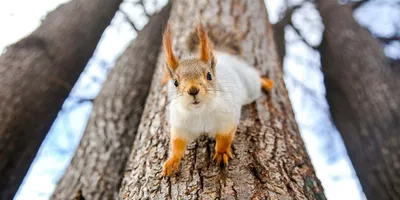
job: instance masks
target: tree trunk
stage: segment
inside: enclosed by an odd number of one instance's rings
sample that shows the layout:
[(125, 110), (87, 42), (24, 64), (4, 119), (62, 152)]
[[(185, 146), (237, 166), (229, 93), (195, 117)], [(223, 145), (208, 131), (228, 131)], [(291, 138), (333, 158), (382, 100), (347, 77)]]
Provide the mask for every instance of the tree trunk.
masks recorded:
[(238, 32), (243, 36), (242, 45), (243, 58), (274, 80), (275, 85), (270, 94), (261, 96), (256, 102), (244, 107), (241, 121), (232, 147), (234, 158), (226, 168), (221, 168), (212, 161), (215, 141), (204, 137), (189, 144), (181, 164), (181, 169), (179, 175), (169, 178), (162, 177), (162, 164), (167, 158), (169, 150), (169, 125), (166, 118), (168, 101), (166, 93), (166, 88), (161, 86), (164, 62), (163, 55), (161, 55), (150, 92), (130, 157), (127, 164), (118, 199), (267, 199), (324, 199), (323, 189), (316, 177), (298, 130), (285, 86), (282, 77), (282, 71), (280, 67), (264, 2), (248, 0), (238, 1), (176, 0), (173, 4), (172, 15), (172, 29), (174, 33), (176, 52), (180, 54), (185, 51), (188, 38), (195, 31), (196, 21), (201, 18), (203, 23), (224, 25), (228, 30)]
[(286, 56), (286, 47), (285, 32), (285, 28), (289, 23), (287, 19), (287, 18), (286, 14), (285, 17), (272, 26), (274, 39), (278, 55), (279, 60), (281, 64), (282, 65), (283, 65), (285, 56)]
[(400, 199), (399, 149), (400, 145), (400, 74), (395, 72), (389, 65), (379, 43), (363, 28), (354, 20), (350, 8), (338, 5), (335, 0), (318, 0), (318, 8), (325, 25), (325, 30), (320, 50), (323, 73), (324, 73), (327, 96), (334, 122), (341, 134), (356, 172), (367, 198), (371, 200)]
[(90, 58), (103, 32), (118, 9), (121, 0), (74, 0), (61, 6), (49, 14), (40, 27), (27, 37), (7, 48), (6, 52), (0, 57), (0, 175), (0, 199), (11, 199), (14, 195), (23, 179), (40, 145), (48, 131), (69, 92)]
[(95, 100), (93, 110), (85, 132), (78, 148), (70, 164), (65, 173), (59, 182), (51, 199), (71, 199), (71, 195), (79, 193), (84, 198), (92, 200), (101, 199), (115, 199), (116, 197), (123, 174), (123, 169), (130, 152), (144, 106), (157, 60), (161, 45), (162, 31), (164, 26), (168, 20), (171, 6), (168, 4), (161, 12), (151, 17), (150, 21), (139, 33), (137, 37), (117, 61), (115, 66), (112, 70), (99, 95)]

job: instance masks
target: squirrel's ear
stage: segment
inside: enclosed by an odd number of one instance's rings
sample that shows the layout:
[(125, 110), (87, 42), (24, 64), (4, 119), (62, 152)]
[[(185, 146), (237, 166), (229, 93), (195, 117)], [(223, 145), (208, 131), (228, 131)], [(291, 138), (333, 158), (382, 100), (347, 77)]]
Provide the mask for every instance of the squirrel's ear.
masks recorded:
[(200, 59), (203, 61), (208, 63), (210, 60), (212, 56), (212, 45), (209, 41), (208, 35), (203, 26), (199, 21), (197, 28), (198, 35), (199, 39), (200, 47), (199, 46)]
[(179, 62), (177, 58), (175, 56), (172, 50), (172, 36), (170, 28), (170, 23), (168, 22), (165, 30), (163, 36), (163, 43), (166, 59), (167, 64), (168, 66), (171, 70), (175, 70), (178, 66)]

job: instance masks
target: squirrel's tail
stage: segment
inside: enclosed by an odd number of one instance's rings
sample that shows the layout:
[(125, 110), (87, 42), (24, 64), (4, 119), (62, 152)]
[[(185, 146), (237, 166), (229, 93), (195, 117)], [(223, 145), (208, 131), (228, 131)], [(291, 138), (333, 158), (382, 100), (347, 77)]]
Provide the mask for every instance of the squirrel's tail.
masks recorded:
[[(242, 55), (242, 36), (238, 33), (236, 31), (230, 30), (226, 27), (216, 24), (211, 25), (209, 24), (205, 24), (205, 29), (207, 30), (209, 38), (213, 44), (214, 49), (230, 53), (236, 55)], [(189, 51), (193, 52), (197, 50), (199, 43), (199, 39), (195, 28), (191, 33), (187, 40), (187, 47)]]

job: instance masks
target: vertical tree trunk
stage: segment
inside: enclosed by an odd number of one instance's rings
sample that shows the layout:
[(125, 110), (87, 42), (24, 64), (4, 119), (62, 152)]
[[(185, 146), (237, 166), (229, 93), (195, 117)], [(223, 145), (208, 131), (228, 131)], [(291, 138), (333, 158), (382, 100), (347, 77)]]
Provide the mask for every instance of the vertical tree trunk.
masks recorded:
[(48, 131), (69, 92), (92, 54), (103, 32), (118, 9), (121, 0), (74, 0), (61, 6), (49, 14), (40, 27), (27, 37), (7, 48), (6, 52), (0, 57), (0, 178), (0, 199), (11, 199), (17, 190), (29, 167), (40, 145)]
[(94, 200), (99, 199), (115, 199), (117, 194), (122, 177), (125, 164), (130, 152), (144, 106), (157, 60), (161, 45), (163, 28), (168, 20), (171, 6), (168, 4), (161, 12), (152, 16), (149, 22), (139, 33), (135, 40), (120, 57), (117, 61), (115, 66), (112, 70), (99, 95), (95, 100), (93, 110), (85, 132), (78, 148), (70, 164), (65, 173), (59, 182), (51, 199), (70, 199), (74, 194), (78, 194), (86, 199)]
[(169, 150), (169, 125), (167, 121), (167, 103), (166, 88), (161, 86), (164, 60), (161, 55), (138, 131), (126, 169), (119, 195), (119, 199), (271, 199), (324, 199), (323, 189), (316, 177), (298, 130), (282, 77), (282, 72), (274, 45), (271, 28), (265, 6), (263, 1), (244, 0), (242, 1), (175, 0), (171, 13), (176, 49), (181, 54), (185, 51), (188, 38), (195, 29), (196, 21), (201, 18), (204, 23), (224, 25), (230, 31), (234, 31), (243, 35), (243, 58), (275, 81), (275, 87), (270, 94), (261, 96), (256, 102), (244, 107), (242, 117), (233, 146), (234, 158), (226, 168), (221, 168), (212, 161), (215, 141), (204, 137), (189, 144), (182, 162), (180, 172), (177, 176), (166, 178), (162, 176), (162, 164), (167, 158)]
[(286, 49), (285, 32), (285, 28), (288, 23), (289, 23), (286, 14), (285, 17), (272, 26), (273, 30), (273, 34), (276, 47), (279, 60), (281, 64), (282, 65), (283, 65), (285, 56), (286, 54)]
[(400, 199), (400, 167), (399, 163), (400, 133), (400, 74), (396, 73), (389, 65), (378, 42), (354, 20), (350, 8), (338, 5), (335, 0), (317, 0), (318, 8), (325, 26), (325, 30), (320, 50), (323, 73), (324, 73), (327, 96), (334, 122), (341, 134), (356, 172), (367, 198), (371, 200)]

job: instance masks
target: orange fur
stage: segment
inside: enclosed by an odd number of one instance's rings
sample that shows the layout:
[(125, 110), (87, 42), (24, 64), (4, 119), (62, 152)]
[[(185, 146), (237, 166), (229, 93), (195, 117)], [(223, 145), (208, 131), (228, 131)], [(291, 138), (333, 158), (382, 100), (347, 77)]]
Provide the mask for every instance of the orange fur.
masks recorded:
[(165, 86), (166, 85), (168, 81), (170, 76), (168, 72), (164, 72), (164, 74), (162, 80), (162, 84), (161, 82), (162, 86)]
[(187, 141), (183, 139), (175, 137), (176, 138), (171, 138), (171, 147), (172, 151), (171, 154), (166, 162), (164, 162), (163, 168), (163, 172), (164, 176), (171, 176), (175, 171), (175, 173), (179, 171), (179, 165), (182, 158), (186, 149)]
[(228, 133), (217, 133), (216, 136), (216, 140), (215, 153), (213, 158), (219, 166), (222, 160), (223, 162), (224, 165), (228, 165), (228, 162), (229, 158), (232, 158), (231, 147), (232, 141), (233, 141), (237, 126), (236, 126)]
[(174, 70), (178, 67), (179, 62), (177, 58), (175, 56), (172, 49), (172, 34), (170, 29), (170, 23), (168, 23), (164, 32), (163, 39), (163, 43), (166, 59), (166, 61), (168, 65), (168, 67)]
[(265, 78), (260, 78), (260, 81), (263, 89), (268, 92), (269, 91), (273, 88), (273, 81), (271, 79)]
[(204, 61), (205, 62), (209, 62), (211, 58), (212, 54), (212, 46), (210, 42), (209, 43), (208, 35), (203, 26), (199, 21), (197, 28), (198, 35), (200, 43), (199, 51), (200, 55), (200, 60)]

